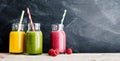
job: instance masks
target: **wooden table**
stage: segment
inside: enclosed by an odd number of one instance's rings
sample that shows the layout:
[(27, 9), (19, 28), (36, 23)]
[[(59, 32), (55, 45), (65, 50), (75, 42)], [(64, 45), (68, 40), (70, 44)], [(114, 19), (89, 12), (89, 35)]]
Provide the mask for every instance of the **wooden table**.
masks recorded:
[(45, 53), (41, 55), (17, 55), (9, 54), (5, 53), (5, 55), (8, 55), (4, 58), (0, 58), (0, 61), (120, 61), (120, 53), (76, 53), (69, 55), (65, 54), (61, 54), (55, 57), (49, 56), (49, 55)]

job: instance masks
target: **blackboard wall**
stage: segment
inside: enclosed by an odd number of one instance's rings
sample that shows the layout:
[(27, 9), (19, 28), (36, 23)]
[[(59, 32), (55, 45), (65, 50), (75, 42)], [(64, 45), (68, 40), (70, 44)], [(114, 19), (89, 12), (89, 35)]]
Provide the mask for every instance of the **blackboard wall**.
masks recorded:
[[(67, 14), (64, 23), (65, 26), (64, 29), (66, 33), (67, 37), (67, 47), (71, 47), (75, 53), (98, 53), (120, 52), (120, 1), (118, 0), (0, 0), (0, 52), (8, 52), (9, 46), (9, 33), (11, 30), (11, 24), (14, 23), (19, 22), (20, 16), (21, 16), (21, 12), (22, 10), (26, 10), (26, 7), (29, 7), (30, 9), (33, 21), (34, 22), (42, 23), (41, 24), (41, 29), (43, 33), (44, 37), (44, 52), (47, 52), (50, 48), (50, 38), (51, 24), (56, 23), (60, 23), (64, 9), (67, 9)], [(28, 17), (27, 14), (25, 14), (23, 23), (29, 23)], [(25, 28), (25, 32), (27, 29), (28, 28)]]

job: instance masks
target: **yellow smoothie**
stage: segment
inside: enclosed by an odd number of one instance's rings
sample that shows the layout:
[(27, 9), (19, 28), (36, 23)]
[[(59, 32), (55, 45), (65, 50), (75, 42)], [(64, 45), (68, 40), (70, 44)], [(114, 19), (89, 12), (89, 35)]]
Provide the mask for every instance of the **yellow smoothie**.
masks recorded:
[(11, 30), (10, 34), (9, 38), (10, 36), (9, 43), (9, 52), (12, 53), (23, 53), (24, 52), (24, 48), (22, 47), (24, 47), (24, 43), (25, 33), (24, 31), (12, 31)]

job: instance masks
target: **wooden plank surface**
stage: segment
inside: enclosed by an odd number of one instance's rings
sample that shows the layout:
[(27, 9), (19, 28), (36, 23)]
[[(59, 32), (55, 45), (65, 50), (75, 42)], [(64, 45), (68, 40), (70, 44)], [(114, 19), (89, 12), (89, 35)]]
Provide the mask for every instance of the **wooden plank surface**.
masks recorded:
[(5, 56), (5, 58), (1, 58), (0, 61), (42, 61), (40, 60), (45, 61), (120, 61), (120, 53), (76, 53), (69, 55), (65, 54), (61, 54), (55, 57), (49, 56), (47, 55), (49, 54), (35, 55), (19, 55), (7, 54), (8, 53), (4, 54)]

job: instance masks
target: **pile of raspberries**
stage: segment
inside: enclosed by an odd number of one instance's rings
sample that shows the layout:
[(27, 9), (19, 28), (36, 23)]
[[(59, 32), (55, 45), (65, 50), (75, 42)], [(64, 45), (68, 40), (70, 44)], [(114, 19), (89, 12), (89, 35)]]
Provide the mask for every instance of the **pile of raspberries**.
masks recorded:
[[(58, 49), (50, 49), (48, 52), (48, 53), (50, 56), (54, 56), (54, 57), (58, 55), (59, 53)], [(64, 53), (70, 54), (68, 55), (72, 54), (72, 50), (73, 49), (69, 48), (65, 50), (67, 51)]]

